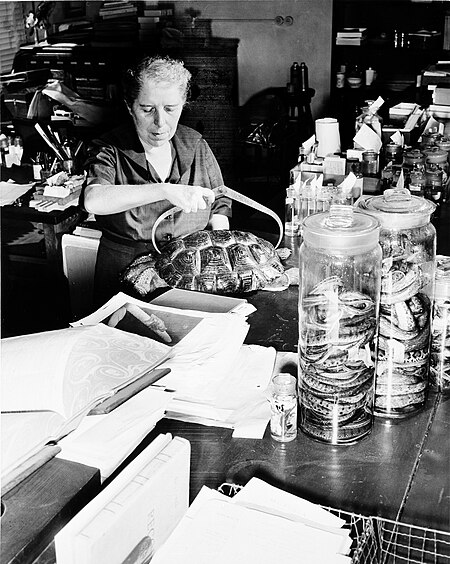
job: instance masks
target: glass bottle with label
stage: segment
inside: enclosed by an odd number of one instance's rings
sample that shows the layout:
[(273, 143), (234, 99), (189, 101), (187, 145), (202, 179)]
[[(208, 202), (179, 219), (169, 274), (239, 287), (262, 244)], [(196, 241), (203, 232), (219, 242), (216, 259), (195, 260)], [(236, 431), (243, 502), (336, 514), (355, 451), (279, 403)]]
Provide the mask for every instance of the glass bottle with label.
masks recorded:
[(373, 360), (380, 289), (381, 249), (379, 245), (379, 223), (376, 219), (356, 211), (352, 205), (331, 205), (329, 211), (309, 216), (303, 221), (303, 241), (299, 253), (300, 282), (299, 287), (299, 373), (298, 378), (299, 410), (299, 427), (307, 435), (319, 441), (336, 445), (353, 443), (370, 433), (373, 421), (372, 413), (375, 366)]
[(298, 206), (297, 202), (296, 191), (294, 187), (291, 186), (286, 189), (285, 208), (285, 234), (288, 236), (293, 236), (298, 234), (299, 227), (298, 214)]
[(426, 181), (425, 170), (423, 166), (417, 163), (415, 163), (410, 173), (410, 180), (409, 189), (412, 195), (422, 197), (424, 197), (425, 193)]
[(281, 373), (274, 376), (272, 380), (272, 394), (270, 400), (271, 407), (270, 430), (273, 439), (280, 442), (289, 442), (295, 439), (297, 435), (297, 416), (298, 408), (296, 386), (296, 378), (290, 374), (286, 373)]
[(355, 134), (359, 131), (364, 124), (372, 129), (381, 139), (382, 135), (382, 127), (383, 121), (381, 117), (378, 113), (378, 111), (384, 101), (377, 101), (367, 100), (366, 105), (361, 108), (361, 113), (357, 117), (355, 123)]
[(375, 414), (384, 417), (402, 418), (411, 415), (424, 407), (428, 388), (428, 373), (430, 354), (431, 305), (434, 276), (436, 244), (436, 230), (429, 220), (436, 206), (428, 200), (414, 196), (405, 187), (386, 190), (382, 196), (367, 197), (357, 203), (357, 208), (377, 219), (381, 222), (380, 242), (383, 252), (380, 309), (378, 328), (377, 359), (377, 373), (375, 393)]

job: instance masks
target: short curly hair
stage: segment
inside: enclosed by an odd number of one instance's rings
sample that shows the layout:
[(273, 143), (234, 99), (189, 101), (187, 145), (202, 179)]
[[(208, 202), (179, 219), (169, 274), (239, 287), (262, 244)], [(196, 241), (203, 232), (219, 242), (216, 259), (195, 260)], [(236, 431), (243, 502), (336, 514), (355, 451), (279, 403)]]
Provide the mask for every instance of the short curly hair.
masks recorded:
[(166, 57), (157, 56), (157, 57), (146, 56), (125, 72), (123, 83), (123, 92), (125, 101), (130, 108), (137, 98), (145, 81), (151, 80), (157, 83), (169, 83), (175, 85), (179, 88), (181, 94), (184, 102), (186, 102), (189, 93), (191, 78), (191, 74), (182, 61)]

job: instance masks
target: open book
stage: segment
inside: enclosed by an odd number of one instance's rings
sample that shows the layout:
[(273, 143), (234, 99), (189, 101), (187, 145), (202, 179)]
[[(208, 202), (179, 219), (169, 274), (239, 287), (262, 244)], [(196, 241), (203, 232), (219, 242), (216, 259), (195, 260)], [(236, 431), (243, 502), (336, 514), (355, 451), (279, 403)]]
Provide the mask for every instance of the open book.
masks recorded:
[(8, 483), (15, 481), (20, 468), (26, 470), (28, 461), (33, 460), (33, 465), (39, 462), (39, 454), (46, 444), (57, 441), (75, 429), (93, 407), (123, 388), (171, 356), (171, 348), (162, 343), (102, 324), (96, 326), (65, 329), (3, 339), (2, 344), (1, 415), (1, 476), (3, 493)]
[(248, 326), (244, 318), (238, 315), (210, 313), (153, 306), (120, 293), (91, 315), (79, 321), (70, 328), (2, 340), (2, 371), (1, 394), (2, 427), (1, 454), (2, 492), (8, 483), (14, 483), (19, 469), (40, 453), (49, 442), (56, 442), (77, 428), (83, 418), (102, 402), (113, 395), (128, 388), (151, 370), (170, 361), (175, 362), (171, 367), (181, 387), (203, 386), (203, 379), (198, 376), (208, 374), (213, 381), (216, 366), (224, 370), (236, 356), (247, 334)]

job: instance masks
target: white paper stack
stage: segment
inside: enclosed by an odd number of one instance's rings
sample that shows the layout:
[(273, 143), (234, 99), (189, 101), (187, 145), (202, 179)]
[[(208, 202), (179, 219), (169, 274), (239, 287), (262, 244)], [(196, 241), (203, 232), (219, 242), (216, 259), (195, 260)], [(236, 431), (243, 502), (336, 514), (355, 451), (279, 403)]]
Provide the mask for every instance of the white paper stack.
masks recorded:
[(155, 554), (152, 564), (258, 564), (272, 564), (276, 562), (300, 562), (304, 564), (350, 564), (351, 559), (349, 555), (352, 542), (349, 529), (343, 528), (345, 521), (319, 506), (276, 488), (256, 478), (252, 478), (246, 486), (233, 498), (229, 498), (206, 487), (202, 489), (185, 515), (166, 542)]

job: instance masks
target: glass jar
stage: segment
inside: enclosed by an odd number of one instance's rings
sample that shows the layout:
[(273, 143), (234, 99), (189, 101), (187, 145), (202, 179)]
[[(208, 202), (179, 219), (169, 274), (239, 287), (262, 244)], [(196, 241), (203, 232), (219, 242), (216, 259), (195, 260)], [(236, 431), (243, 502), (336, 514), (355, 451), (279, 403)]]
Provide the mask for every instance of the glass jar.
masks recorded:
[(382, 135), (382, 127), (383, 121), (378, 112), (379, 106), (376, 102), (370, 101), (366, 101), (366, 105), (361, 108), (361, 113), (357, 117), (355, 123), (355, 134), (359, 131), (364, 124), (371, 128), (381, 139)]
[(447, 153), (447, 159), (450, 164), (450, 138), (446, 136), (442, 136), (437, 142), (437, 146), (442, 150), (446, 151)]
[(299, 253), (300, 280), (299, 289), (299, 371), (298, 379), (299, 401), (299, 427), (307, 435), (319, 441), (336, 445), (354, 443), (371, 432), (373, 422), (372, 411), (375, 368), (372, 357), (374, 349), (380, 287), (381, 249), (379, 245), (379, 223), (376, 219), (354, 211), (354, 207), (345, 205), (331, 205), (329, 212), (311, 215), (303, 221), (303, 241)]
[(432, 331), (430, 369), (430, 382), (433, 388), (446, 393), (450, 392), (450, 257), (440, 255), (436, 257), (436, 265), (434, 295), (433, 306)]
[(367, 150), (362, 153), (362, 166), (363, 176), (368, 177), (377, 177), (378, 173), (378, 153), (373, 150)]
[(436, 246), (436, 231), (429, 218), (437, 206), (428, 200), (414, 196), (405, 188), (386, 190), (383, 195), (361, 199), (357, 204), (358, 209), (379, 219), (381, 224), (380, 243), (383, 251), (380, 308), (377, 349), (377, 372), (375, 394), (375, 415), (387, 417), (402, 418), (419, 411), (425, 404), (428, 386), (428, 373), (430, 353), (431, 307)]
[(403, 168), (409, 172), (411, 171), (414, 165), (420, 165), (425, 166), (425, 156), (421, 151), (417, 149), (412, 150), (408, 151), (404, 154), (403, 163)]
[(386, 164), (392, 161), (393, 164), (397, 164), (401, 165), (403, 161), (403, 147), (399, 144), (393, 143), (395, 142), (390, 142), (385, 145), (384, 152), (384, 159)]
[(448, 159), (447, 161), (448, 156), (447, 151), (443, 150), (436, 146), (429, 149), (423, 150), (426, 160), (426, 166), (429, 164), (436, 164), (442, 171), (442, 184), (446, 184), (448, 177), (448, 170), (449, 172)]
[(393, 182), (394, 170), (392, 165), (392, 161), (386, 164), (386, 166), (382, 169), (381, 174), (381, 190), (383, 191), (392, 187)]
[(423, 166), (418, 164), (414, 164), (412, 169), (410, 173), (410, 180), (409, 189), (412, 195), (422, 197), (424, 197), (426, 184), (426, 179), (425, 170)]
[(433, 163), (427, 163), (425, 171), (426, 182), (425, 189), (425, 197), (430, 200), (437, 204), (441, 202), (443, 193), (443, 172), (437, 164)]

